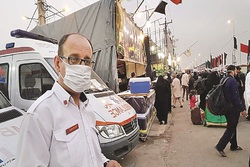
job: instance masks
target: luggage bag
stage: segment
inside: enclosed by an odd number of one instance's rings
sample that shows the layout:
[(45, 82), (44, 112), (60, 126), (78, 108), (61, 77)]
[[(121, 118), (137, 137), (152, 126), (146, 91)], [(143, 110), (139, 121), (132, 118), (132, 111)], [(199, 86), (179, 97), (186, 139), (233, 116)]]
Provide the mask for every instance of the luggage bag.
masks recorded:
[(200, 112), (200, 108), (196, 107), (192, 109), (191, 110), (191, 120), (194, 125), (201, 125), (202, 123), (201, 115)]
[(219, 126), (226, 127), (227, 125), (227, 121), (225, 117), (226, 116), (214, 115), (212, 114), (206, 106), (205, 113), (204, 127), (205, 126)]

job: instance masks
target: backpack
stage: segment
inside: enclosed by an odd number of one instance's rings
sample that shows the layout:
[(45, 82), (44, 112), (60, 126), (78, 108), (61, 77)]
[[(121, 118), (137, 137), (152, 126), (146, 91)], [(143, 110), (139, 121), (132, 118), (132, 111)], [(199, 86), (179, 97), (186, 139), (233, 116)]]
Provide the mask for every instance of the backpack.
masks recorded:
[(206, 97), (206, 106), (212, 114), (217, 115), (225, 115), (228, 109), (231, 105), (226, 101), (223, 90), (223, 86), (229, 78), (230, 77), (226, 77), (222, 79), (219, 84), (214, 86), (208, 93)]
[(194, 83), (194, 89), (197, 90), (197, 94), (200, 95), (205, 92), (206, 88), (206, 86), (205, 82), (207, 78), (201, 78), (197, 79)]

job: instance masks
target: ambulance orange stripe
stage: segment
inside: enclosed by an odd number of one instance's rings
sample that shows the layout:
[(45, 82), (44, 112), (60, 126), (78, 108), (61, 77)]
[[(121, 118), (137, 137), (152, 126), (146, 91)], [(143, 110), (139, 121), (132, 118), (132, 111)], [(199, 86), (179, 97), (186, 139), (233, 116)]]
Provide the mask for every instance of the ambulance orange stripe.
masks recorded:
[(0, 55), (8, 54), (13, 53), (19, 52), (30, 51), (34, 51), (34, 49), (30, 47), (21, 47), (17, 48), (12, 48), (4, 50), (0, 50)]
[(136, 113), (135, 115), (120, 123), (116, 122), (108, 122), (96, 121), (96, 125), (98, 126), (102, 126), (114, 124), (120, 124), (118, 125), (122, 126), (130, 122), (132, 122), (130, 121), (136, 118)]

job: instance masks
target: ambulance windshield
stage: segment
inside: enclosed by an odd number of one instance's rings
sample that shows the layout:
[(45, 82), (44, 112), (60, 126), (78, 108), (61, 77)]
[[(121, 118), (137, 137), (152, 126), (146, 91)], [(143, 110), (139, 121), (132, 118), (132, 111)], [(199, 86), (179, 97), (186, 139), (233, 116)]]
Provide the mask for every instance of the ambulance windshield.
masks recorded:
[(107, 86), (99, 76), (92, 70), (91, 77), (91, 81), (90, 79), (91, 84), (90, 89), (86, 90), (85, 91), (86, 94), (90, 93), (101, 92), (109, 90), (109, 88)]

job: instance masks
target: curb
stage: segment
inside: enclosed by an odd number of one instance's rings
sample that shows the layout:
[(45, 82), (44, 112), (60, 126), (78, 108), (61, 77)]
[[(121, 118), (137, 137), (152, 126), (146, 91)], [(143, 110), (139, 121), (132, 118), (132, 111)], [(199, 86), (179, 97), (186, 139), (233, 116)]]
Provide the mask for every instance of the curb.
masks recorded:
[(155, 117), (154, 121), (153, 119), (153, 124), (151, 128), (148, 136), (153, 137), (159, 137), (159, 136), (164, 134), (167, 129), (169, 129), (169, 126), (173, 125), (173, 115), (174, 114), (170, 113), (168, 115), (168, 123), (165, 125), (159, 125), (159, 123), (157, 117)]

